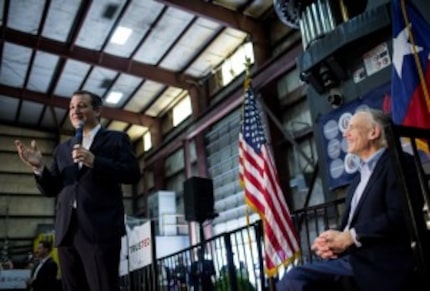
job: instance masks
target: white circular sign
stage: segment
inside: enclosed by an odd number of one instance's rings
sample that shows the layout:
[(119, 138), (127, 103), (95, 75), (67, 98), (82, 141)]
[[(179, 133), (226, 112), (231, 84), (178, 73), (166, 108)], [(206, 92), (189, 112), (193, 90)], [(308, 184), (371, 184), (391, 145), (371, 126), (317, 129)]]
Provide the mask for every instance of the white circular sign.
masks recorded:
[(339, 158), (341, 151), (341, 144), (339, 140), (337, 139), (332, 139), (328, 142), (327, 147), (327, 153), (328, 155), (331, 159), (335, 159)]
[(344, 171), (344, 164), (342, 160), (340, 159), (335, 159), (330, 163), (329, 168), (330, 172), (330, 176), (335, 179), (339, 178), (343, 173)]
[(333, 119), (332, 119), (325, 123), (325, 124), (323, 128), (323, 132), (325, 137), (329, 140), (334, 138), (338, 135), (339, 131), (338, 125), (336, 121)]
[(343, 133), (347, 130), (349, 122), (352, 117), (352, 114), (348, 112), (344, 113), (340, 116), (338, 124), (339, 128), (339, 130)]
[(359, 157), (353, 154), (348, 153), (345, 157), (344, 162), (345, 167), (345, 171), (350, 174), (355, 173), (358, 169), (360, 164), (360, 160)]

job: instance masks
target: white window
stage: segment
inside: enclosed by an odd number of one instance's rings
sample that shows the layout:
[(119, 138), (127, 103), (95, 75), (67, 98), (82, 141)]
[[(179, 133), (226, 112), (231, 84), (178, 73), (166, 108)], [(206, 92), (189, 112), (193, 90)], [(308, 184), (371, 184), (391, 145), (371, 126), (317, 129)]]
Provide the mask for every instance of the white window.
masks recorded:
[(119, 26), (115, 31), (110, 40), (113, 43), (121, 45), (124, 45), (127, 41), (131, 35), (133, 31), (131, 28), (123, 27), (124, 26)]
[(150, 131), (147, 131), (143, 136), (143, 140), (144, 150), (145, 152), (149, 150), (150, 148), (151, 150), (152, 144), (151, 135)]
[(184, 98), (177, 104), (173, 107), (173, 126), (175, 127), (179, 124), (185, 119), (189, 116), (190, 116), (192, 112), (191, 101), (190, 96), (188, 95)]
[(224, 62), (221, 66), (222, 84), (224, 86), (228, 85), (231, 81), (245, 71), (246, 67), (246, 59), (248, 58), (251, 64), (254, 63), (254, 56), (253, 52), (252, 43), (248, 42), (243, 45), (239, 48), (228, 58)]

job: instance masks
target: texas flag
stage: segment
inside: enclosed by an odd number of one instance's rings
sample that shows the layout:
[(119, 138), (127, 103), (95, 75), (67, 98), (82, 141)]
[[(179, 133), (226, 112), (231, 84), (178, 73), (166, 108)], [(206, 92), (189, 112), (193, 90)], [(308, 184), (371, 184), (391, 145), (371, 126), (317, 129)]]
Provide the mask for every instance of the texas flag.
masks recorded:
[(410, 1), (400, 0), (392, 0), (393, 44), (393, 66), (391, 92), (392, 98), (391, 103), (392, 117), (395, 124), (424, 128), (430, 128), (430, 61), (429, 57), (430, 43), (430, 26)]

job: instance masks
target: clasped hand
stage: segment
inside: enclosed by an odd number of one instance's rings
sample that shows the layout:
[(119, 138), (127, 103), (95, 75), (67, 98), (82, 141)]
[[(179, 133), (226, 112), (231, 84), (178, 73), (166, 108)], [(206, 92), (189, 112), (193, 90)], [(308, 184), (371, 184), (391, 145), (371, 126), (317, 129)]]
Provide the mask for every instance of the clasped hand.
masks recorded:
[(337, 258), (338, 254), (343, 253), (347, 248), (353, 244), (352, 234), (347, 230), (342, 232), (335, 230), (327, 230), (320, 234), (315, 240), (312, 246), (312, 250), (319, 256), (324, 259), (330, 259)]

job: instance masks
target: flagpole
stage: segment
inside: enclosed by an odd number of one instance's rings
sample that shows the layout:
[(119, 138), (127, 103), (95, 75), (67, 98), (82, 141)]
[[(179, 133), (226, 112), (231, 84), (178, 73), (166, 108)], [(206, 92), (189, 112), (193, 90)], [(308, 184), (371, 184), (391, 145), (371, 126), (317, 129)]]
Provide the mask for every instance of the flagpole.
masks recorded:
[(248, 62), (247, 67), (245, 83), (244, 105), (242, 115), (241, 130), (239, 136), (239, 178), (244, 189), (246, 204), (259, 214), (263, 222), (264, 239), (265, 265), (264, 271), (268, 277), (272, 277), (277, 274), (277, 271), (280, 266), (286, 266), (295, 260), (300, 255), (300, 247), (297, 233), (295, 230), (286, 201), (281, 188), (272, 152), (264, 131), (264, 127), (260, 115), (260, 111), (257, 105), (256, 97), (252, 88)]

